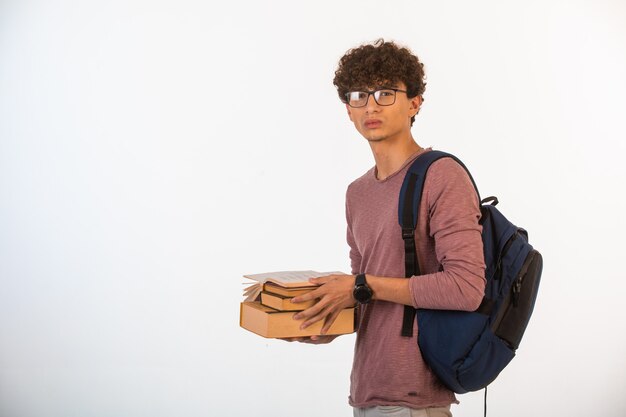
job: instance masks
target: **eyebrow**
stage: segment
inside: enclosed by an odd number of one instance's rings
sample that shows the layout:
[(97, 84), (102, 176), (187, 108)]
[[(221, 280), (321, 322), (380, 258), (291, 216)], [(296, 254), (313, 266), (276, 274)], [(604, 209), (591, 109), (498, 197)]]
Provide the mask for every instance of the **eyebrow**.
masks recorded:
[(371, 89), (364, 87), (353, 88), (348, 90), (349, 92), (352, 91), (364, 91), (362, 92), (369, 91), (374, 91), (382, 89), (399, 89), (399, 87), (395, 84), (384, 84), (382, 85), (378, 85), (374, 87)]

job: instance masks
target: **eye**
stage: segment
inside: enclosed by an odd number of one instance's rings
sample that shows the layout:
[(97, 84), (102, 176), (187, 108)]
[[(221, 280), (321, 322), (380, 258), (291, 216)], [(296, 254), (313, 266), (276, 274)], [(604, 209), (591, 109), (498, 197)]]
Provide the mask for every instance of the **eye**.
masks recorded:
[(359, 100), (364, 99), (367, 95), (367, 93), (358, 91), (354, 91), (356, 92), (350, 92), (349, 95), (349, 99), (352, 100)]

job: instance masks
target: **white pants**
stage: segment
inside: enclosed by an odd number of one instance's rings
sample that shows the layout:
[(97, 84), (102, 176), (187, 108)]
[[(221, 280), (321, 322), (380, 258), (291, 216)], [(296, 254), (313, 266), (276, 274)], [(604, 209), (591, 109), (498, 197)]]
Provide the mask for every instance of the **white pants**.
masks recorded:
[(450, 410), (450, 406), (418, 409), (413, 409), (400, 406), (375, 406), (377, 407), (363, 408), (353, 408), (353, 416), (356, 417), (452, 417)]

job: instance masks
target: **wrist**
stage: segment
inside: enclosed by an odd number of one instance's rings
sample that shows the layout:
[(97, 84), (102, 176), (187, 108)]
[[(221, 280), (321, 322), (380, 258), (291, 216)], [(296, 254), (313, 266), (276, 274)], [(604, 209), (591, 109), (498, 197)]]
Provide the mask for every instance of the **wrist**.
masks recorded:
[(363, 304), (367, 304), (372, 300), (373, 296), (373, 292), (371, 288), (368, 284), (366, 274), (357, 274), (355, 277), (355, 282), (353, 290), (353, 297), (358, 303)]

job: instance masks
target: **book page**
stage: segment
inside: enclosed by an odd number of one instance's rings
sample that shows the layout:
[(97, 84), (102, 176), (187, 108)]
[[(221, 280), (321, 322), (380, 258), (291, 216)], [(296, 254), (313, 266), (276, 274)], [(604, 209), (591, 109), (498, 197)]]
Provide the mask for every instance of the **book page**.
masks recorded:
[(280, 282), (288, 283), (292, 283), (307, 282), (309, 278), (320, 277), (326, 275), (312, 270), (306, 271), (281, 271), (269, 273), (265, 273), (249, 275), (244, 275), (245, 278), (251, 279), (260, 282), (265, 282), (270, 279)]
[(345, 273), (337, 271), (329, 272), (320, 272), (309, 270), (304, 271), (282, 271), (267, 273), (244, 275), (245, 279), (246, 278), (257, 282), (249, 284), (244, 290), (244, 296), (247, 302), (248, 301), (258, 300), (263, 287), (263, 283), (270, 281), (278, 284), (290, 287), (295, 286), (314, 286), (307, 281), (310, 278), (320, 277), (330, 275), (345, 275)]
[(245, 301), (258, 301), (263, 288), (263, 284), (258, 282), (253, 283), (249, 283), (247, 287), (243, 289), (243, 294)]

